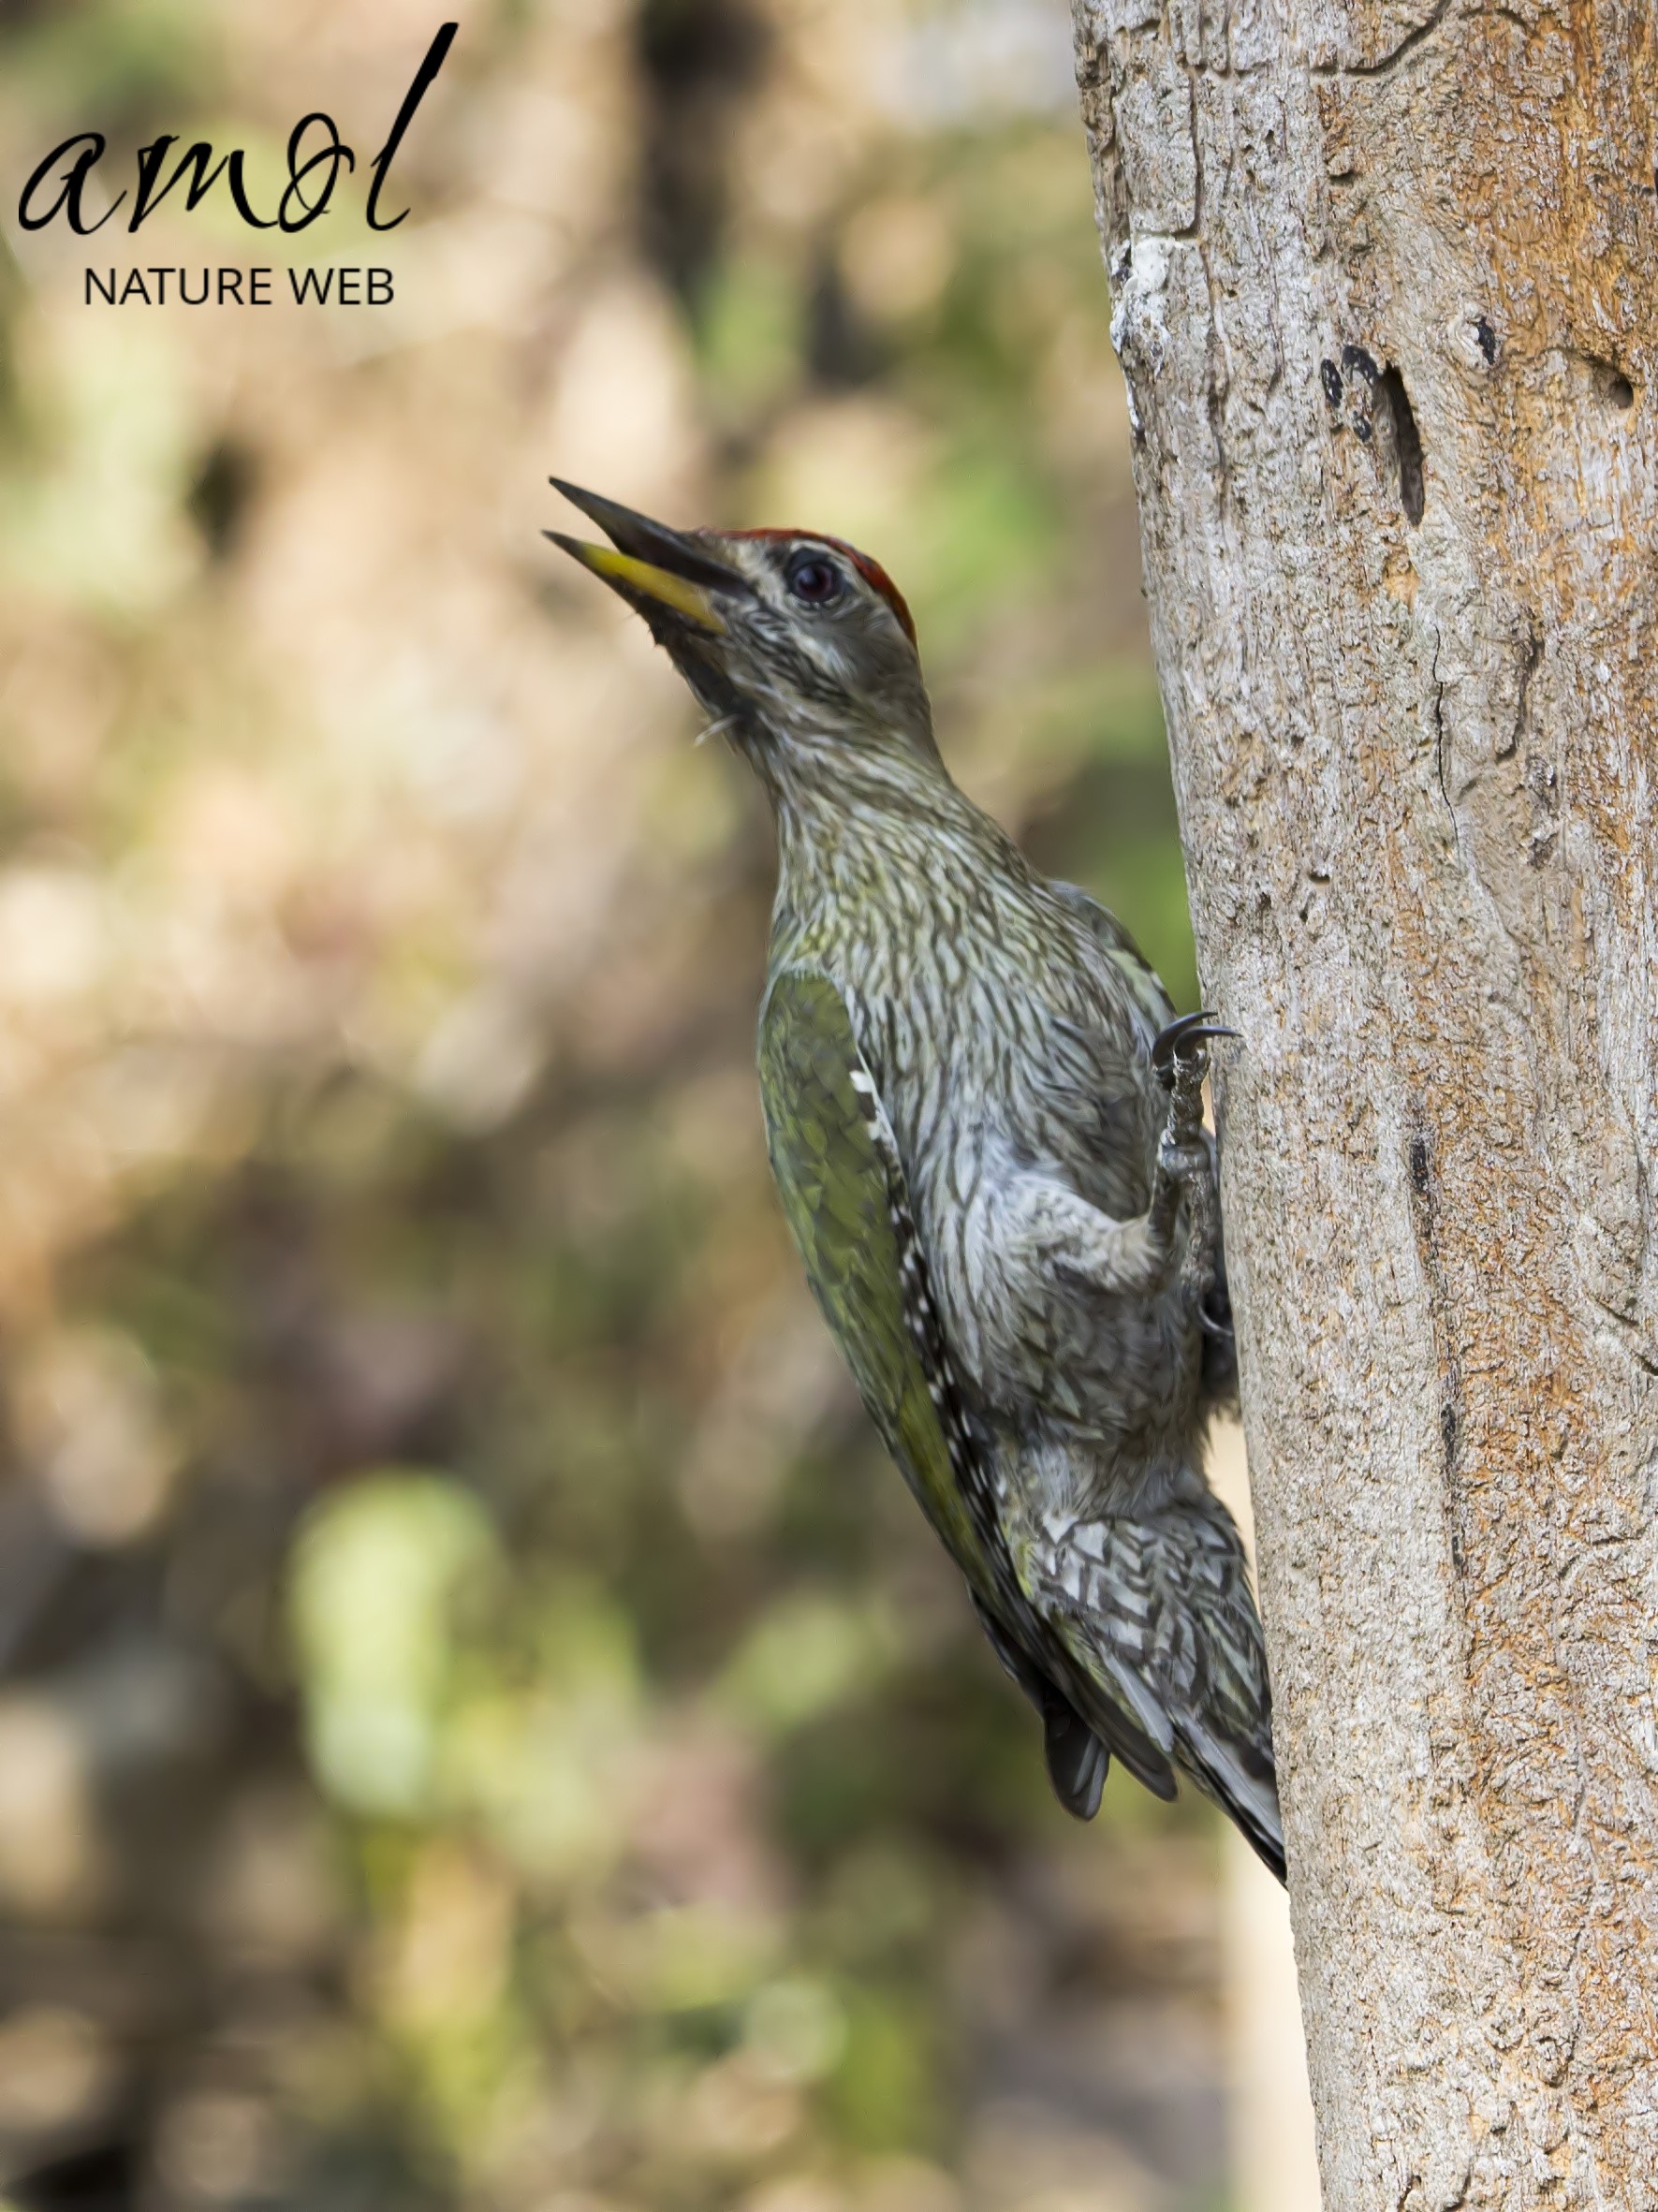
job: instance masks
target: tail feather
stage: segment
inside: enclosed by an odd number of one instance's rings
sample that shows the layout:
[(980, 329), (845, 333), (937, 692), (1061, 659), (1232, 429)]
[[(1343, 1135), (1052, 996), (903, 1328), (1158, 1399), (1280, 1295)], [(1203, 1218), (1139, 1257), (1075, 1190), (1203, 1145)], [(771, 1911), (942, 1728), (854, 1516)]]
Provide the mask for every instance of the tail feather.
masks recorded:
[(1198, 1787), (1227, 1813), (1265, 1864), (1282, 1883), (1287, 1879), (1281, 1815), (1274, 1777), (1250, 1771), (1236, 1744), (1219, 1737), (1199, 1723), (1189, 1722), (1181, 1729), (1181, 1763)]
[(1224, 1506), (1195, 1474), (1170, 1501), (1144, 1516), (1084, 1520), (1049, 1516), (1031, 1596), (1079, 1663), (1083, 1691), (1067, 1682), (1084, 1721), (1103, 1735), (1108, 1733), (1095, 1701), (1116, 1713), (1126, 1691), (1141, 1718), (1154, 1712), (1175, 1764), (1233, 1819), (1264, 1862), (1283, 1881), (1284, 1855), (1271, 1742), (1270, 1695), (1261, 1631), (1237, 1530)]
[(1098, 1810), (1110, 1762), (1110, 1752), (1063, 1693), (1049, 1685), (1042, 1706), (1046, 1766), (1053, 1791), (1064, 1808), (1080, 1820), (1092, 1820)]
[(1097, 1814), (1111, 1755), (1064, 1693), (1007, 1633), (977, 1590), (971, 1592), (984, 1632), (1007, 1673), (1020, 1686), (1043, 1719), (1046, 1767), (1055, 1795), (1066, 1810), (1084, 1822)]

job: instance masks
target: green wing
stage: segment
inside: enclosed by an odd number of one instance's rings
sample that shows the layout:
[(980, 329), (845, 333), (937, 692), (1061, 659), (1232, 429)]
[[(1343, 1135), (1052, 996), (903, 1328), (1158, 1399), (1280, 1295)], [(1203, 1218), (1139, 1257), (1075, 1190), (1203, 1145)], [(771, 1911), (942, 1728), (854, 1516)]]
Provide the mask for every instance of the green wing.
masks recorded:
[(902, 1161), (872, 1077), (860, 1054), (844, 1000), (827, 977), (787, 970), (773, 980), (762, 1009), (759, 1033), (759, 1076), (772, 1170), (811, 1289), (852, 1371), (862, 1400), (918, 1502), (975, 1589), (985, 1593), (1001, 1582), (978, 1460), (966, 1428), (911, 1216)]
[(827, 977), (787, 970), (773, 979), (760, 1016), (759, 1074), (772, 1170), (812, 1290), (854, 1375), (863, 1402), (913, 1491), (965, 1575), (993, 1646), (1043, 1716), (1049, 1768), (1061, 1800), (1085, 1819), (1097, 1807), (1108, 1748), (1162, 1795), (1173, 1793), (1163, 1751), (1132, 1715), (1132, 1700), (1108, 1687), (1095, 1653), (1072, 1644), (1067, 1622), (1057, 1639), (1037, 1623), (1005, 1540), (981, 1455), (969, 1430), (915, 1229), (902, 1164), (874, 1082), (859, 1051), (844, 1002)]

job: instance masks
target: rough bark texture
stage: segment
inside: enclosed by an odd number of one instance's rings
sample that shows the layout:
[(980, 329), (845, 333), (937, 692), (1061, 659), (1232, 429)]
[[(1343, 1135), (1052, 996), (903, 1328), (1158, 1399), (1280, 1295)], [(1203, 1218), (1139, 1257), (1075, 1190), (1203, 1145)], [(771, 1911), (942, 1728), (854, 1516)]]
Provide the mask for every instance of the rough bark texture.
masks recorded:
[(1144, 554), (1208, 996), (1245, 1034), (1219, 1081), (1227, 1244), (1238, 1307), (1305, 2011), (1328, 2212), (1658, 2205), (1658, 1747), (1653, 1716), (1658, 1267), (1653, 1194), (1658, 722), (1658, 216), (1653, 195), (1654, 18), (1638, 4), (1364, 0), (1079, 0), (1078, 59), (1137, 441)]

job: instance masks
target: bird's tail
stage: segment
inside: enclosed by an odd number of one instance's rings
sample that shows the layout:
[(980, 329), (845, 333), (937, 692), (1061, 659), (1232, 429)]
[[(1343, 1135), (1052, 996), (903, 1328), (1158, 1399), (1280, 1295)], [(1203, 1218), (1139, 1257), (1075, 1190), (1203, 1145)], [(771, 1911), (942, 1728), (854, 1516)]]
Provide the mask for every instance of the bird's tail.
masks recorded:
[(1070, 1524), (1049, 1570), (1065, 1592), (1070, 1644), (1112, 1704), (1124, 1706), (1170, 1759), (1229, 1815), (1278, 1879), (1284, 1880), (1284, 1853), (1271, 1740), (1270, 1696), (1261, 1629), (1240, 1539), (1230, 1515), (1196, 1474), (1155, 1512)]

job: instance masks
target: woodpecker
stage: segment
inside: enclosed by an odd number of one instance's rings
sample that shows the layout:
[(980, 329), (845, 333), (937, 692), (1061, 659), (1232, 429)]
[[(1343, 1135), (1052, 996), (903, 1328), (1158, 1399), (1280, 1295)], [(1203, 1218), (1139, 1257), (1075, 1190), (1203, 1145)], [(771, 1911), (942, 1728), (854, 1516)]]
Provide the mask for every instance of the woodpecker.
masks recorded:
[(939, 754), (910, 610), (881, 565), (836, 537), (800, 530), (678, 531), (554, 477), (553, 486), (607, 534), (609, 547), (546, 533), (640, 614), (708, 715), (757, 775), (776, 819), (779, 875), (757, 1040), (770, 1166), (810, 1285), (884, 1443), (961, 1573), (996, 1655), (1041, 1716), (1049, 1778), (1069, 1812), (1094, 1816), (1112, 1755), (1158, 1797), (1172, 1798), (1180, 1772), (1220, 1805), (1282, 1881), (1284, 1868), (1263, 1638), (1236, 1527), (1203, 1473), (1209, 1414), (1234, 1385), (1210, 1139), (1200, 1105), (1213, 1016), (1181, 1018), (1122, 923), (1080, 888), (1038, 875), (1001, 828), (958, 789)]

